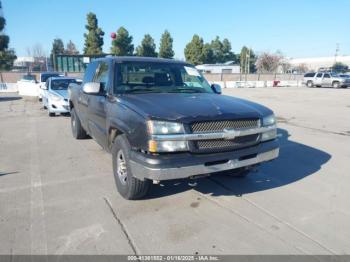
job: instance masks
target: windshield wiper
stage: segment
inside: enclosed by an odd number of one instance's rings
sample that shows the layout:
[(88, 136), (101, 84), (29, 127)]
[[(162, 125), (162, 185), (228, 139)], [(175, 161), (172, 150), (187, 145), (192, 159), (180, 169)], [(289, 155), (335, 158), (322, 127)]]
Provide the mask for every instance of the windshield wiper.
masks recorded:
[(131, 89), (126, 91), (125, 93), (141, 92), (159, 92), (159, 90), (152, 89), (146, 88), (134, 88), (136, 89)]
[(169, 91), (170, 93), (183, 92), (198, 93), (205, 93), (202, 91), (197, 89), (189, 88), (177, 88), (179, 89), (174, 89)]

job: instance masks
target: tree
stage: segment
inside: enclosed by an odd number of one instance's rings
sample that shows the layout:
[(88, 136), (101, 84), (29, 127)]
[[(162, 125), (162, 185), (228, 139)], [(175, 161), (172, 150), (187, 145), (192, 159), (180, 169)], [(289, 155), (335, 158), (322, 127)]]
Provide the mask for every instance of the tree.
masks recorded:
[(259, 72), (264, 73), (269, 73), (276, 72), (277, 69), (280, 64), (281, 58), (281, 56), (277, 54), (272, 54), (265, 52), (266, 53), (262, 53), (258, 58), (256, 64), (256, 66)]
[(335, 62), (337, 63), (334, 63), (332, 67), (332, 71), (336, 72), (337, 73), (343, 73), (348, 71), (349, 67), (345, 64), (340, 62)]
[(213, 56), (212, 63), (224, 63), (230, 61), (235, 61), (236, 57), (232, 50), (231, 44), (229, 40), (225, 38), (222, 42), (219, 37), (217, 35), (215, 39), (211, 41), (210, 46)]
[(205, 43), (202, 50), (203, 61), (202, 62), (206, 64), (211, 64), (215, 63), (215, 59), (213, 51), (210, 44), (209, 43)]
[(300, 64), (296, 67), (294, 69), (297, 73), (302, 74), (308, 72), (309, 70), (306, 64), (302, 63), (303, 64)]
[(64, 44), (62, 40), (63, 39), (57, 38), (55, 39), (54, 40), (52, 46), (50, 58), (51, 62), (51, 65), (55, 68), (53, 69), (57, 69), (56, 60), (56, 55), (60, 55), (64, 54), (65, 50), (64, 49)]
[(28, 56), (33, 57), (34, 61), (32, 62), (28, 62), (28, 67), (30, 71), (43, 71), (47, 70), (47, 58), (46, 53), (43, 47), (40, 43), (38, 43), (31, 47), (27, 47), (26, 50)]
[(154, 42), (154, 39), (148, 34), (146, 34), (143, 39), (141, 43), (141, 45), (136, 48), (136, 55), (140, 56), (149, 57), (157, 57), (156, 46)]
[(88, 32), (84, 34), (85, 40), (84, 54), (89, 55), (99, 55), (103, 53), (102, 51), (102, 47), (104, 43), (103, 39), (104, 33), (101, 28), (98, 27), (98, 19), (97, 19), (95, 14), (91, 12), (87, 14), (87, 25), (85, 26)]
[(213, 40), (212, 40), (210, 45), (213, 53), (214, 61), (216, 63), (222, 63), (224, 62), (223, 45), (218, 36), (215, 36), (217, 37)]
[(65, 50), (64, 48), (64, 44), (62, 40), (63, 39), (57, 38), (55, 39), (54, 40), (52, 46), (51, 55), (59, 55), (64, 54)]
[(118, 56), (128, 56), (133, 55), (134, 47), (133, 43), (132, 45), (133, 38), (129, 33), (124, 27), (120, 27), (117, 31), (116, 36), (116, 38), (112, 40), (112, 42), (111, 53)]
[[(12, 68), (14, 60), (17, 58), (13, 49), (12, 49), (7, 48), (9, 47), (10, 38), (6, 35), (3, 32), (4, 29), (6, 24), (6, 21), (4, 17), (0, 16), (0, 70), (8, 70)], [(1, 8), (2, 10), (1, 2), (0, 0), (0, 15), (1, 13)]]
[(65, 51), (65, 54), (72, 55), (78, 55), (79, 53), (79, 52), (76, 47), (74, 43), (71, 40), (67, 43)]
[(223, 58), (223, 62), (234, 61), (236, 62), (236, 55), (232, 52), (232, 48), (231, 44), (229, 40), (225, 38), (222, 42), (222, 48)]
[[(252, 73), (256, 71), (255, 62), (256, 64), (256, 56), (253, 51), (252, 49), (249, 49), (245, 46), (243, 46), (240, 53), (240, 60), (239, 58), (241, 71), (243, 73)], [(249, 63), (249, 68), (248, 66)]]
[(159, 52), (159, 57), (164, 58), (172, 58), (174, 57), (173, 44), (173, 39), (170, 34), (167, 30), (165, 30), (161, 37)]
[(196, 34), (195, 34), (192, 39), (186, 46), (184, 52), (186, 60), (186, 61), (195, 65), (202, 64), (206, 60), (203, 54), (203, 50), (204, 46), (203, 39)]

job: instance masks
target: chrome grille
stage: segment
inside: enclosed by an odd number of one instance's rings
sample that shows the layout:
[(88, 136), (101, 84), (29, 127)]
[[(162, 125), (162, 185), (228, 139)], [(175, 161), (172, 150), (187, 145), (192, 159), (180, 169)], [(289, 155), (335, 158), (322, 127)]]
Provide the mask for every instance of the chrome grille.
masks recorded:
[(201, 122), (196, 122), (191, 124), (191, 128), (193, 133), (198, 133), (217, 132), (221, 132), (225, 129), (238, 129), (255, 128), (260, 126), (260, 120), (258, 119), (250, 119), (248, 120), (231, 120), (223, 121)]
[(261, 135), (257, 134), (253, 134), (253, 135), (244, 136), (240, 137), (237, 137), (232, 140), (226, 140), (222, 139), (218, 140), (200, 140), (195, 142), (196, 147), (200, 150), (213, 150), (238, 149), (244, 147), (250, 146), (256, 144), (259, 140)]

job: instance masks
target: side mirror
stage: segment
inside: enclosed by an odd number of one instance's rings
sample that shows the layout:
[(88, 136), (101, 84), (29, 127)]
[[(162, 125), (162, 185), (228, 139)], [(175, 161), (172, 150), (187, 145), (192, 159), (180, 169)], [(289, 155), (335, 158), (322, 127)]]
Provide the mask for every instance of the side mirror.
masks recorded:
[(99, 94), (101, 89), (101, 84), (99, 83), (93, 82), (89, 82), (83, 85), (83, 92), (87, 94)]
[(218, 94), (222, 94), (222, 90), (220, 85), (218, 84), (212, 84), (211, 87), (214, 92), (214, 93)]

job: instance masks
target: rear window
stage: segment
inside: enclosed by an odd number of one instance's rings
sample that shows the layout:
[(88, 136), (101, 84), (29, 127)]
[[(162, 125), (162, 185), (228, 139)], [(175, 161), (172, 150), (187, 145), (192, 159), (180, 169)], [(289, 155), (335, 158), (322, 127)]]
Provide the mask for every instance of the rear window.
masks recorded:
[(315, 73), (308, 73), (303, 76), (305, 77), (314, 77), (315, 75)]
[(46, 82), (48, 78), (53, 77), (58, 77), (61, 75), (57, 73), (53, 73), (51, 74), (45, 74), (41, 75), (41, 82)]

